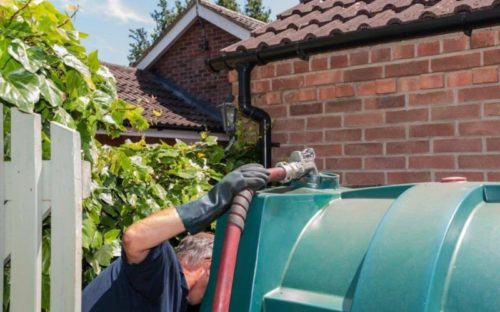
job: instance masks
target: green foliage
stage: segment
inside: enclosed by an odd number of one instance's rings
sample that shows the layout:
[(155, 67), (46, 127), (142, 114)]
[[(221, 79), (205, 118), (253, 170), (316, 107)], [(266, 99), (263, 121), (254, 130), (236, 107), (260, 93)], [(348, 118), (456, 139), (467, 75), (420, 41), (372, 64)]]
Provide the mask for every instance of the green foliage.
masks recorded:
[(84, 221), (83, 228), (84, 284), (89, 282), (120, 253), (120, 238), (124, 229), (134, 222), (139, 220), (162, 208), (175, 206), (192, 200), (199, 197), (211, 188), (212, 183), (222, 177), (221, 171), (224, 171), (221, 162), (224, 156), (224, 151), (217, 143), (216, 138), (202, 133), (202, 141), (190, 145), (178, 140), (175, 145), (161, 144), (148, 145), (142, 140), (136, 143), (128, 142), (119, 147), (103, 147), (92, 172), (93, 188), (92, 196), (85, 201), (87, 217)]
[(128, 59), (130, 63), (134, 63), (143, 53), (151, 44), (149, 41), (147, 31), (143, 28), (138, 28), (136, 29), (129, 29), (129, 36), (133, 41), (129, 45), (130, 47), (129, 52)]
[(247, 1), (245, 5), (245, 14), (248, 16), (267, 23), (268, 22), (270, 21), (271, 10), (268, 8), (266, 9), (262, 4), (262, 0), (247, 0)]
[[(240, 155), (247, 149), (246, 144), (237, 143), (227, 155), (239, 155), (228, 159), (214, 137), (203, 134), (199, 143), (187, 144), (179, 141), (173, 146), (166, 144), (147, 145), (143, 141), (126, 143), (118, 147), (101, 146), (94, 138), (98, 129), (102, 129), (112, 137), (119, 136), (125, 129), (124, 124), (128, 124), (137, 130), (146, 129), (148, 125), (142, 114), (142, 108), (131, 105), (118, 98), (114, 78), (106, 67), (100, 65), (97, 52), (87, 54), (80, 41), (85, 35), (75, 30), (68, 15), (60, 13), (48, 2), (37, 0), (0, 0), (0, 102), (6, 109), (4, 113), (6, 143), (5, 158), (9, 159), (10, 149), (10, 108), (16, 107), (25, 112), (33, 112), (42, 115), (42, 146), (44, 159), (50, 159), (49, 122), (56, 121), (80, 132), (83, 157), (92, 163), (92, 195), (84, 201), (83, 228), (83, 257), (84, 281), (88, 282), (120, 252), (120, 237), (124, 229), (133, 222), (159, 209), (189, 201), (204, 193), (226, 172), (246, 159)], [(43, 226), (42, 257), (43, 261), (42, 286), (42, 308), (49, 311), (50, 219), (45, 219)], [(7, 265), (4, 293), (4, 310), (8, 311), (9, 299), (9, 270)]]
[(233, 11), (240, 12), (241, 12), (240, 6), (239, 5), (236, 0), (217, 0), (216, 3), (218, 5), (226, 8)]
[(153, 11), (150, 15), (153, 19), (155, 23), (155, 27), (148, 39), (148, 32), (143, 28), (133, 29), (129, 29), (129, 37), (133, 41), (128, 45), (130, 46), (128, 58), (130, 64), (132, 64), (139, 59), (142, 54), (150, 47), (152, 43), (160, 37), (165, 29), (176, 20), (176, 18), (188, 7), (188, 0), (180, 1), (182, 0), (175, 0), (172, 8), (169, 4), (168, 0), (160, 0), (157, 4), (157, 9)]

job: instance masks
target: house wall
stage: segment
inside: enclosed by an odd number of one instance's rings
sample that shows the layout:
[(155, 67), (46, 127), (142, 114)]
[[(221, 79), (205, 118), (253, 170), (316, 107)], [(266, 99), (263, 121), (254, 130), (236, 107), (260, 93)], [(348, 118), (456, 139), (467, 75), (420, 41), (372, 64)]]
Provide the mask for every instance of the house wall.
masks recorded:
[(211, 72), (205, 64), (205, 59), (219, 55), (219, 51), (223, 48), (239, 41), (239, 39), (203, 19), (210, 50), (204, 50), (201, 46), (203, 42), (203, 35), (200, 23), (197, 21), (187, 29), (185, 33), (174, 43), (160, 59), (156, 61), (152, 69), (158, 71), (197, 98), (209, 102), (215, 106), (222, 103), (226, 98), (231, 89), (231, 87), (227, 80), (227, 72), (223, 72), (215, 73)]
[[(317, 55), (306, 61), (296, 59), (268, 64), (254, 69), (252, 87), (254, 104), (266, 110), (273, 119), (273, 142), (279, 142), (282, 147), (273, 149), (273, 162), (284, 159), (291, 151), (310, 146), (316, 149), (320, 169), (338, 172), (344, 185), (373, 185), (412, 182), (439, 181), (442, 177), (460, 175), (472, 180), (500, 180), (500, 92), (499, 75), (500, 53), (499, 27), (474, 30), (470, 37), (461, 32), (381, 44)], [(235, 95), (237, 91), (236, 74), (232, 72), (229, 76)]]

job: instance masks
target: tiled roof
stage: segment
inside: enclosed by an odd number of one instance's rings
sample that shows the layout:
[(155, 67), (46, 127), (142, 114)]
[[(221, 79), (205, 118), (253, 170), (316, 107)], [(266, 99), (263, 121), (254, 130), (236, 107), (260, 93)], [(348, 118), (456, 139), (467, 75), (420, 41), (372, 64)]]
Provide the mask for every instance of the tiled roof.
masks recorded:
[(246, 16), (242, 14), (212, 3), (206, 0), (200, 0), (199, 3), (204, 6), (208, 9), (220, 14), (250, 31), (255, 30), (265, 25), (266, 23), (250, 17)]
[(252, 33), (252, 37), (227, 47), (222, 51), (229, 52), (262, 49), (319, 38), (333, 37), (343, 34), (404, 24), (421, 20), (434, 19), (453, 15), (462, 12), (474, 12), (483, 10), (492, 9), (498, 5), (499, 0), (399, 0), (395, 1), (383, 0), (303, 0), (299, 4), (278, 15), (277, 20), (262, 27)]
[[(158, 127), (176, 129), (203, 130), (207, 129), (212, 130), (221, 130), (222, 126), (220, 122), (211, 117), (200, 109), (186, 102), (182, 99), (174, 95), (171, 91), (167, 89), (158, 81), (158, 77), (153, 73), (148, 71), (107, 63), (102, 63), (109, 68), (109, 69), (116, 79), (118, 94), (120, 98), (132, 104), (141, 105), (144, 109), (144, 114), (153, 127)], [(156, 116), (159, 112), (162, 115)]]

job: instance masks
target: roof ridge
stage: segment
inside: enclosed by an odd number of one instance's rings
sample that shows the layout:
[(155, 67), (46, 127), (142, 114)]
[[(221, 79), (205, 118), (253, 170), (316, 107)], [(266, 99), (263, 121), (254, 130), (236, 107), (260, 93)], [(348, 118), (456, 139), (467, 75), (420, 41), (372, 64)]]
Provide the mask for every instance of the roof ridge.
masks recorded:
[[(203, 6), (204, 5), (215, 7), (224, 11), (226, 11), (231, 14), (235, 14), (240, 16), (240, 17), (252, 20), (254, 22), (261, 24), (262, 27), (263, 25), (267, 24), (267, 23), (254, 18), (246, 15), (240, 12), (234, 11), (224, 7), (211, 2), (207, 0), (200, 0), (200, 2)], [(196, 0), (193, 1), (196, 2)]]
[(112, 63), (104, 61), (100, 61), (101, 64), (106, 66), (109, 67), (118, 67), (126, 70), (133, 71), (138, 71), (139, 69), (135, 67)]

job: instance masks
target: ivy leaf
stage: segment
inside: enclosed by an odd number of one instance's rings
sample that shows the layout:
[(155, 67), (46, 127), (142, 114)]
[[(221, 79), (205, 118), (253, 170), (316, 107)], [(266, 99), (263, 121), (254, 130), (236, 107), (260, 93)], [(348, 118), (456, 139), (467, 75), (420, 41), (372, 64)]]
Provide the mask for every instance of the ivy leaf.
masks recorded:
[(0, 97), (4, 100), (14, 105), (24, 112), (32, 112), (35, 104), (39, 101), (40, 95), (40, 78), (36, 75), (24, 69), (19, 69), (6, 74), (0, 72)]
[(25, 69), (32, 73), (36, 73), (40, 68), (42, 64), (39, 60), (31, 58), (28, 52), (28, 47), (21, 39), (15, 38), (11, 43), (8, 49), (9, 54), (15, 59), (22, 64)]
[(104, 234), (104, 238), (105, 244), (110, 244), (118, 238), (121, 233), (122, 232), (118, 229), (111, 229)]
[(83, 77), (89, 88), (94, 89), (96, 88), (91, 78), (91, 75), (88, 67), (80, 61), (77, 57), (70, 53), (67, 49), (62, 46), (56, 44), (52, 47), (54, 51), (63, 62), (66, 65), (78, 71)]
[(47, 78), (46, 79), (42, 79), (41, 82), (40, 91), (42, 95), (52, 107), (57, 107), (62, 106), (64, 93), (58, 89), (58, 88), (53, 81)]
[(113, 257), (113, 246), (107, 244), (102, 246), (95, 252), (94, 257), (99, 264), (99, 265), (104, 266), (109, 266)]

